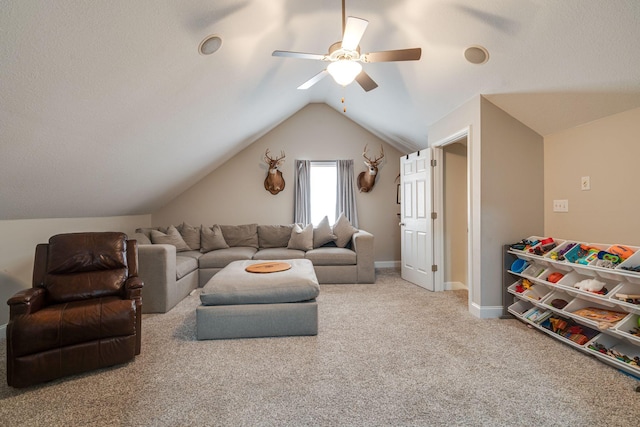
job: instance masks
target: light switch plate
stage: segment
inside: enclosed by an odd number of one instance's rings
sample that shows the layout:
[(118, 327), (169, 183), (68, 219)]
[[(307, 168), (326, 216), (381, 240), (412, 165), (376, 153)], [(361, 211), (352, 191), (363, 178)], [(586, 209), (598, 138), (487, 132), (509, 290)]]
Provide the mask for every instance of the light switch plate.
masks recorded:
[(581, 178), (581, 191), (590, 190), (590, 176), (584, 176), (582, 177)]
[(568, 200), (564, 199), (562, 200), (553, 200), (553, 211), (556, 212), (568, 212)]

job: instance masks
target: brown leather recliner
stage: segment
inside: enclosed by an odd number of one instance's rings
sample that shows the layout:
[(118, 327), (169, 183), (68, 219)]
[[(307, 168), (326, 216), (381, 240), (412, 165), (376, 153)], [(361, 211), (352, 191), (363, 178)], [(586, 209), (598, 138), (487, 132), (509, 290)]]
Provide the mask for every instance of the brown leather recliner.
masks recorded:
[(122, 363), (130, 360), (140, 353), (143, 282), (138, 277), (137, 242), (118, 232), (61, 234), (51, 237), (48, 244), (39, 244), (36, 248), (32, 288), (20, 291), (8, 300), (10, 308), (10, 319), (7, 325), (7, 381), (10, 386), (23, 387), (65, 376)]

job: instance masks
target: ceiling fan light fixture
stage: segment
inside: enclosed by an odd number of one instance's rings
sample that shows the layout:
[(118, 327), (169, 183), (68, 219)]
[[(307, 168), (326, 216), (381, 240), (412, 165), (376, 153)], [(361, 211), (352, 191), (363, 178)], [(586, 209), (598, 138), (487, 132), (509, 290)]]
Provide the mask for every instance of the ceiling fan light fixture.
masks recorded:
[(328, 72), (339, 85), (346, 86), (353, 82), (356, 77), (362, 70), (362, 66), (359, 62), (352, 60), (340, 60), (332, 62), (328, 65), (327, 70)]

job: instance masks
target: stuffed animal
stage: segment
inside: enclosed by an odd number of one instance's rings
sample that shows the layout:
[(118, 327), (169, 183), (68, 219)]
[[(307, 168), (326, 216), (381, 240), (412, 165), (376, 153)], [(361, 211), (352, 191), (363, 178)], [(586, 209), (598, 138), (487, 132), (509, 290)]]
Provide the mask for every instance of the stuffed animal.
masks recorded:
[(594, 292), (600, 292), (604, 288), (606, 284), (595, 279), (586, 279), (581, 281), (574, 284), (574, 287), (585, 291)]

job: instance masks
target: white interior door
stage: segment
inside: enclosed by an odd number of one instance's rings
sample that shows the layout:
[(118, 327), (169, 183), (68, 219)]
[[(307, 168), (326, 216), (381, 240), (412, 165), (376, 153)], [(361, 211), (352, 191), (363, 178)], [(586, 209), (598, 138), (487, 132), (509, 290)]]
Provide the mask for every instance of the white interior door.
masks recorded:
[(431, 150), (427, 149), (402, 157), (400, 161), (402, 198), (401, 203), (401, 277), (406, 280), (432, 291), (434, 290), (434, 274), (432, 270), (433, 260), (432, 229), (432, 221), (431, 217), (432, 207), (431, 169)]

